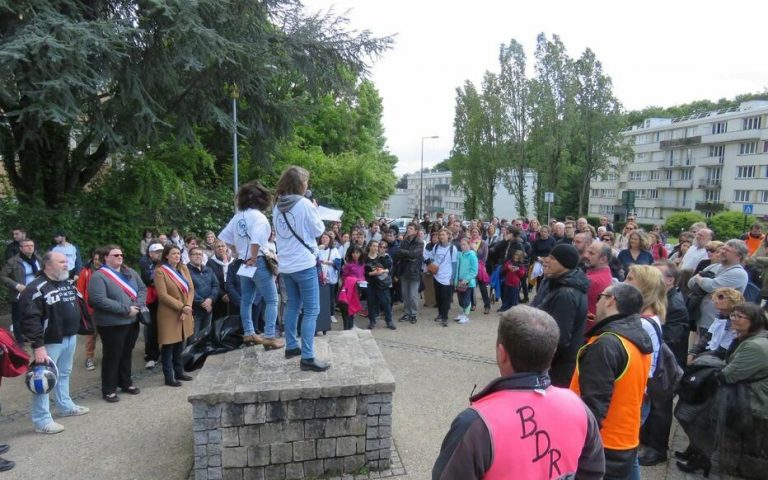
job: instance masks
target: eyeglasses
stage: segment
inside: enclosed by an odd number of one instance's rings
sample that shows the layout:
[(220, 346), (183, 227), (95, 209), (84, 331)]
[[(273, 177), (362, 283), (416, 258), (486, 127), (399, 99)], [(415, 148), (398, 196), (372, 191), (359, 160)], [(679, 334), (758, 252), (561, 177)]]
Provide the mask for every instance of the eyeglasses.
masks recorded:
[(189, 254), (190, 258), (192, 256), (201, 256), (204, 254), (197, 252), (199, 253), (191, 253)]
[(609, 293), (602, 293), (597, 297), (602, 298), (613, 298), (613, 295)]
[(121, 257), (125, 256), (121, 253), (117, 254), (108, 254), (107, 256), (117, 257)]
[(733, 312), (728, 316), (731, 318), (735, 318), (744, 320), (748, 320), (750, 318), (749, 317), (739, 312)]

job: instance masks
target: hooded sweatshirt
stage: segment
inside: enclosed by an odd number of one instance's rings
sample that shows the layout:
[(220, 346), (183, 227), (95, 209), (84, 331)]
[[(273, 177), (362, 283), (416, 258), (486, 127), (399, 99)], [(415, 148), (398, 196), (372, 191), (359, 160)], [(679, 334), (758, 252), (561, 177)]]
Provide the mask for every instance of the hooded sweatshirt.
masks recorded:
[(318, 251), (316, 240), (324, 231), (324, 225), (315, 206), (302, 195), (280, 195), (274, 208), (272, 217), (275, 230), (280, 273), (293, 273), (316, 267), (316, 255)]
[(576, 268), (565, 273), (559, 277), (548, 278), (549, 291), (538, 308), (550, 314), (558, 324), (560, 331), (558, 347), (553, 359), (550, 375), (553, 384), (562, 387), (568, 387), (576, 364), (576, 355), (582, 344), (585, 324), (587, 315), (587, 293), (589, 286), (589, 281), (586, 276), (581, 270)]

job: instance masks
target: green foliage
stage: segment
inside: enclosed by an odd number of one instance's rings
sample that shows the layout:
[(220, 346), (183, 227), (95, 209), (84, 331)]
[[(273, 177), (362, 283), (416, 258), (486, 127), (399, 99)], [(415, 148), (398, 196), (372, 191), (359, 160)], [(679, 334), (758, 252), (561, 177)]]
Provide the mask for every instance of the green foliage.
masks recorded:
[(714, 238), (718, 240), (725, 241), (736, 238), (740, 238), (742, 234), (749, 230), (750, 226), (755, 222), (755, 218), (751, 215), (746, 217), (746, 230), (745, 227), (745, 217), (741, 212), (728, 211), (716, 214), (708, 220), (708, 227), (713, 230)]
[[(368, 31), (356, 32), (346, 30), (346, 19), (329, 14), (307, 14), (300, 3), (290, 0), (255, 2), (211, 0), (184, 1), (168, 0), (105, 0), (100, 2), (44, 0), (0, 0), (0, 108), (6, 120), (0, 124), (0, 149), (7, 175), (21, 202), (32, 204), (39, 200), (49, 207), (59, 206), (96, 177), (110, 155), (140, 151), (171, 136), (194, 145), (197, 127), (215, 130), (222, 139), (235, 130), (231, 114), (231, 97), (239, 98), (238, 132), (250, 148), (254, 162), (268, 167), (266, 159), (278, 140), (288, 135), (310, 99), (349, 88), (368, 69), (367, 61), (389, 48), (392, 38), (375, 38)], [(377, 132), (369, 130), (370, 142)]]
[(687, 231), (691, 225), (697, 222), (705, 222), (706, 220), (701, 214), (691, 211), (686, 212), (678, 212), (668, 216), (666, 219), (663, 229), (671, 235), (677, 236), (680, 232)]

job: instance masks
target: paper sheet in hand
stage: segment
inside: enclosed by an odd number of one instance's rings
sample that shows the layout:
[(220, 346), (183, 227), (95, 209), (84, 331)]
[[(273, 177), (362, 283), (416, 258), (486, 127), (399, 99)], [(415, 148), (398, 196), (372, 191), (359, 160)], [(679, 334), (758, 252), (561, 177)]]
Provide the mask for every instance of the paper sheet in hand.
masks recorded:
[(321, 220), (328, 221), (334, 221), (338, 222), (341, 221), (341, 217), (343, 214), (343, 210), (336, 210), (321, 206), (318, 206), (317, 210)]
[(249, 278), (253, 278), (254, 275), (257, 267), (253, 266), (249, 266), (244, 263), (239, 268), (237, 272), (237, 275)]

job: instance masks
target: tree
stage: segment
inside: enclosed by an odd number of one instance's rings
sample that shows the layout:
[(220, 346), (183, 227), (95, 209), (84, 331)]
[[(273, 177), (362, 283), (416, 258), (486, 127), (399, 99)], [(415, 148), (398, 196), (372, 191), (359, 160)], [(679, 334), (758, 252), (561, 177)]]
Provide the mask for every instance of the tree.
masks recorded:
[(0, 0), (0, 110), (4, 114), (0, 126), (0, 148), (8, 177), (22, 203), (41, 198), (47, 206), (57, 206), (73, 194), (79, 193), (98, 173), (111, 153), (146, 150), (146, 146), (172, 135), (180, 142), (193, 143), (195, 125), (212, 126), (231, 133), (234, 129), (230, 113), (231, 96), (239, 96), (242, 105), (237, 132), (249, 141), (255, 162), (265, 166), (275, 142), (287, 134), (306, 100), (333, 89), (342, 90), (367, 69), (367, 60), (380, 54), (391, 44), (391, 38), (374, 38), (369, 32), (351, 33), (345, 29), (346, 19), (328, 14), (305, 15), (300, 4), (289, 0), (243, 2), (215, 0), (179, 1), (104, 0), (93, 2), (74, 0)]
[(544, 212), (543, 191), (562, 192), (561, 186), (564, 179), (568, 178), (572, 170), (567, 162), (568, 154), (568, 144), (574, 124), (573, 101), (572, 59), (568, 56), (564, 45), (558, 36), (554, 35), (550, 42), (542, 32), (537, 38), (535, 53), (536, 62), (535, 66), (536, 76), (531, 81), (531, 95), (532, 99), (530, 145), (538, 173), (536, 195), (537, 212)]
[(483, 215), (489, 218), (493, 216), (493, 200), (495, 196), (495, 188), (508, 165), (507, 146), (507, 126), (498, 75), (486, 71), (482, 84), (482, 92), (478, 92), (472, 82), (466, 81), (463, 89), (458, 88), (454, 124), (454, 146), (451, 152), (450, 165), (452, 173), (452, 183), (461, 187), (465, 194), (465, 217), (474, 218)]
[(691, 211), (687, 211), (683, 212), (677, 212), (667, 217), (664, 226), (665, 231), (674, 236), (678, 236), (681, 232), (686, 231), (695, 223), (706, 221), (706, 219), (699, 213)]
[(567, 202), (577, 206), (576, 213), (580, 216), (584, 215), (589, 195), (591, 179), (606, 172), (614, 166), (610, 160), (611, 156), (619, 158), (619, 169), (631, 154), (631, 149), (623, 140), (621, 133), (623, 122), (620, 102), (613, 96), (611, 79), (603, 73), (602, 65), (590, 49), (586, 49), (578, 60), (573, 63), (574, 85), (574, 106), (575, 122), (572, 129), (568, 150), (573, 168), (573, 175), (569, 177), (569, 187), (564, 192), (576, 192), (576, 202)]
[(504, 117), (508, 126), (509, 162), (508, 174), (504, 180), (505, 186), (513, 195), (516, 200), (519, 216), (528, 217), (525, 187), (525, 177), (531, 166), (530, 160), (527, 148), (530, 131), (530, 119), (531, 99), (530, 84), (525, 74), (526, 58), (522, 45), (513, 39), (508, 45), (501, 44), (499, 58), (501, 70), (499, 80), (504, 111)]
[(398, 180), (395, 186), (398, 189), (407, 189), (408, 185), (408, 175), (402, 175)]
[(713, 231), (715, 239), (723, 241), (736, 238), (737, 239), (747, 232), (750, 227), (755, 221), (755, 217), (751, 215), (746, 216), (739, 212), (731, 211), (727, 211), (715, 215), (709, 219), (708, 224), (709, 228)]

